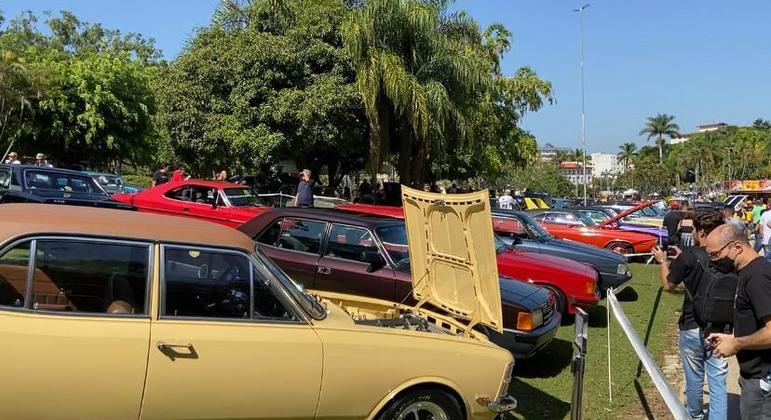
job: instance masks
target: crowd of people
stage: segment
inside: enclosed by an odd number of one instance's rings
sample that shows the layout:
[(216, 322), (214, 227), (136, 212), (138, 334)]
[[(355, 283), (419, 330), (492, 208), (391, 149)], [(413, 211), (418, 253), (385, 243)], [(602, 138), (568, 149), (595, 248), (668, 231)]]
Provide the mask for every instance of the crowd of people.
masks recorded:
[[(703, 405), (703, 389), (705, 375), (709, 392), (708, 418), (713, 419), (726, 419), (728, 415), (727, 388), (728, 357), (736, 356), (739, 365), (740, 409), (742, 419), (771, 419), (771, 247), (771, 212), (767, 202), (747, 202), (739, 213), (728, 207), (723, 211), (695, 212), (690, 207), (674, 204), (664, 219), (664, 226), (668, 229), (669, 250), (658, 247), (652, 251), (659, 264), (662, 287), (665, 291), (674, 291), (681, 283), (685, 292), (681, 314), (678, 323), (680, 333), (678, 345), (686, 383), (686, 408), (690, 416), (696, 419), (704, 418)], [(765, 258), (757, 252), (764, 248)]]
[[(33, 165), (37, 166), (46, 167), (52, 167), (54, 166), (47, 161), (47, 156), (43, 153), (37, 153), (34, 161)], [(22, 162), (19, 158), (16, 152), (11, 151), (7, 155), (4, 161), (5, 164), (22, 164)]]

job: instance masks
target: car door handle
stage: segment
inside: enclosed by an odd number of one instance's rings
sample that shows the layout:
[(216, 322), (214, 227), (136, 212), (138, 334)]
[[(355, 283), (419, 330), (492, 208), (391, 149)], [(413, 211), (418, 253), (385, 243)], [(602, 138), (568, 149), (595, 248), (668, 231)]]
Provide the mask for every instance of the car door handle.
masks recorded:
[[(158, 342), (157, 347), (162, 353), (168, 357), (173, 361), (178, 358), (193, 359), (197, 359), (198, 355), (194, 347), (191, 343), (183, 344), (179, 344), (162, 342)], [(186, 348), (186, 351), (182, 350)]]
[(327, 267), (321, 267), (321, 266), (317, 268), (317, 272), (318, 274), (329, 275), (331, 274), (331, 268)]

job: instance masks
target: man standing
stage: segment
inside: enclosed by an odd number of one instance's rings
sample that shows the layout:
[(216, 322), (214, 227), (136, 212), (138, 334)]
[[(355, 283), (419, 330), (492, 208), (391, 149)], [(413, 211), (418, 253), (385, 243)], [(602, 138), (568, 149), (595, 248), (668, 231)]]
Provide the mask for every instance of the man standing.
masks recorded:
[(185, 180), (185, 178), (184, 165), (180, 164), (177, 164), (177, 169), (172, 173), (171, 182), (181, 182)]
[(506, 189), (501, 197), (499, 197), (498, 202), (498, 207), (502, 209), (508, 209), (510, 210), (514, 208), (514, 200), (512, 196), (511, 195), (511, 191), (510, 189)]
[(309, 208), (314, 206), (314, 198), (313, 189), (315, 182), (311, 178), (311, 171), (305, 168), (300, 174), (300, 181), (297, 188), (296, 203), (297, 207)]
[(6, 160), (5, 161), (6, 164), (18, 164), (22, 163), (18, 160), (18, 156), (16, 152), (10, 152), (8, 155)]
[(727, 419), (727, 393), (726, 389), (727, 361), (721, 357), (710, 352), (704, 341), (704, 329), (718, 327), (709, 325), (697, 315), (700, 311), (696, 307), (692, 299), (698, 293), (700, 285), (708, 283), (710, 274), (704, 270), (709, 259), (703, 247), (706, 236), (724, 222), (721, 212), (698, 213), (693, 219), (694, 231), (693, 236), (694, 246), (686, 248), (667, 266), (667, 252), (657, 246), (651, 251), (660, 265), (660, 273), (663, 291), (672, 292), (681, 282), (686, 289), (680, 317), (678, 321), (679, 333), (679, 351), (686, 381), (685, 389), (687, 402), (685, 407), (693, 419), (703, 419), (703, 383), (706, 372), (710, 398), (709, 411), (709, 419)]
[(45, 154), (41, 153), (37, 153), (36, 156), (36, 160), (35, 165), (38, 166), (50, 168), (54, 167), (53, 166), (53, 165), (47, 162), (46, 158), (47, 158)]
[(709, 234), (706, 241), (706, 249), (710, 257), (721, 271), (738, 270), (739, 279), (734, 307), (734, 335), (715, 333), (708, 336), (715, 352), (725, 357), (736, 355), (740, 368), (739, 384), (741, 388), (740, 409), (743, 420), (771, 419), (771, 348), (771, 263), (760, 257), (750, 245), (743, 225), (735, 223), (727, 223)]
[(771, 261), (771, 209), (767, 209), (761, 213), (758, 223), (757, 229), (759, 236), (757, 240), (761, 243), (764, 251), (764, 255), (766, 260)]
[(668, 239), (668, 245), (676, 246), (680, 243), (679, 230), (679, 223), (683, 220), (684, 216), (680, 209), (680, 203), (677, 201), (673, 201), (670, 206), (670, 211), (666, 213), (663, 219), (663, 227), (667, 229)]
[(168, 171), (170, 167), (170, 163), (164, 163), (161, 168), (154, 173), (153, 177), (153, 181), (152, 186), (157, 186), (169, 182), (169, 176)]

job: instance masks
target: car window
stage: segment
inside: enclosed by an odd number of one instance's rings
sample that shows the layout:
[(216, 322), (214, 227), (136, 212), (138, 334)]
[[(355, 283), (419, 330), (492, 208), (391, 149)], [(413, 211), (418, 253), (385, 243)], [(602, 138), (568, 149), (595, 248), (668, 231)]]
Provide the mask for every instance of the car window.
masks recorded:
[(281, 221), (282, 230), (275, 245), (281, 248), (309, 253), (317, 254), (320, 249), (321, 238), (326, 227), (326, 222), (308, 220), (291, 218), (286, 218)]
[(409, 263), (409, 254), (408, 249), (406, 227), (402, 224), (400, 225), (384, 226), (376, 228), (376, 232), (382, 242), (384, 247), (394, 263), (401, 267)]
[(37, 189), (44, 190), (54, 190), (66, 192), (93, 193), (97, 193), (106, 194), (96, 184), (96, 183), (91, 177), (72, 174), (49, 172), (34, 170), (26, 170), (24, 173), (25, 183), (28, 188), (33, 190)]
[(214, 205), (218, 193), (216, 188), (193, 185), (185, 186), (170, 191), (165, 194), (167, 197), (177, 200), (201, 204)]
[(501, 218), (493, 217), (493, 228), (494, 232), (507, 237), (518, 237), (522, 239), (530, 239), (529, 233), (518, 219), (514, 218)]
[(327, 246), (324, 255), (334, 257), (361, 262), (365, 262), (369, 261), (367, 257), (372, 254), (378, 254), (379, 250), (373, 239), (369, 231), (365, 229), (347, 226), (343, 225), (333, 224), (331, 230)]
[[(222, 319), (243, 319), (264, 318), (293, 319), (292, 315), (275, 295), (268, 280), (253, 268), (248, 258), (241, 254), (222, 251), (203, 250), (185, 247), (164, 247), (163, 300), (161, 315), (175, 317), (215, 318)], [(254, 296), (252, 301), (251, 279), (254, 278)]]
[(230, 188), (224, 188), (223, 191), (232, 206), (237, 207), (258, 206), (262, 206), (263, 204), (259, 197), (257, 196), (252, 188), (244, 187), (234, 187)]
[(10, 185), (11, 177), (11, 170), (7, 168), (0, 168), (0, 189), (8, 189)]
[(149, 245), (66, 240), (37, 240), (35, 248), (34, 274), (32, 288), (32, 308), (42, 310), (100, 313), (145, 314), (149, 263)]
[(556, 215), (555, 215), (552, 223), (569, 225), (573, 225), (580, 224), (580, 222), (574, 215), (570, 214), (558, 214)]
[(278, 242), (281, 232), (283, 219), (278, 219), (270, 224), (268, 228), (263, 231), (256, 239), (260, 243), (261, 243), (273, 246), (277, 246)]
[(0, 306), (23, 307), (26, 293), (26, 280), (28, 271), (30, 244), (28, 241), (14, 247), (3, 254), (0, 258)]

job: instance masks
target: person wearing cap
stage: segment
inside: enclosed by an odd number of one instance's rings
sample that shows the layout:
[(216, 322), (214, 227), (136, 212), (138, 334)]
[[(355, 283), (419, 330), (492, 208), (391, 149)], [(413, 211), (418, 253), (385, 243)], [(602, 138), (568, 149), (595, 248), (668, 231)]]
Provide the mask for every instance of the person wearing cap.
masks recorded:
[(18, 156), (16, 152), (10, 152), (7, 157), (5, 161), (6, 164), (20, 164), (22, 163), (18, 160)]
[(53, 165), (47, 162), (46, 158), (47, 158), (45, 154), (41, 153), (37, 153), (36, 156), (35, 165), (38, 166), (51, 168)]

